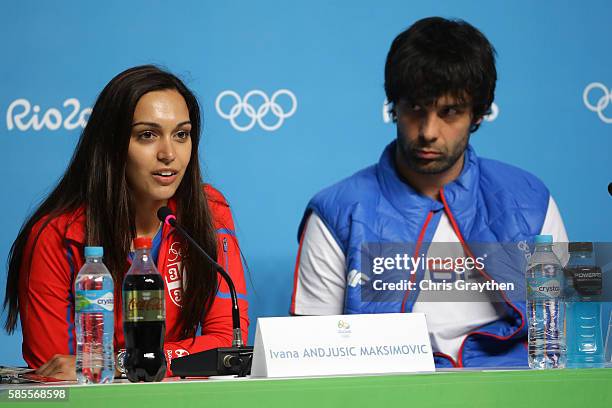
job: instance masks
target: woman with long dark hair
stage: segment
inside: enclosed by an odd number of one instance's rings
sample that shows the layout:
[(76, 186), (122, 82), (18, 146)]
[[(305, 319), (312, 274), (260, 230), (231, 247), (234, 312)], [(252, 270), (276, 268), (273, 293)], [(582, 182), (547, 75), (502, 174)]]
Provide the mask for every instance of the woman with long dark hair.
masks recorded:
[(75, 379), (74, 279), (84, 262), (83, 246), (104, 246), (105, 262), (115, 281), (115, 351), (124, 346), (121, 312), (121, 283), (128, 269), (132, 238), (139, 236), (152, 237), (154, 244), (152, 253), (166, 286), (166, 333), (164, 349), (168, 360), (191, 353), (221, 346), (230, 346), (232, 338), (231, 307), (227, 287), (207, 260), (177, 235), (171, 227), (160, 223), (156, 215), (157, 208), (167, 205), (176, 213), (179, 221), (210, 255), (226, 268), (236, 284), (241, 310), (243, 337), (248, 331), (246, 292), (240, 252), (235, 236), (231, 212), (222, 195), (210, 185), (202, 185), (198, 155), (201, 122), (199, 106), (195, 97), (177, 77), (154, 66), (141, 66), (126, 70), (111, 80), (98, 97), (69, 166), (56, 187), (25, 223), (11, 248), (4, 308), (9, 310), (4, 328), (12, 334), (20, 317), (23, 335), (23, 357), (30, 367), (37, 368), (39, 374), (65, 379)]

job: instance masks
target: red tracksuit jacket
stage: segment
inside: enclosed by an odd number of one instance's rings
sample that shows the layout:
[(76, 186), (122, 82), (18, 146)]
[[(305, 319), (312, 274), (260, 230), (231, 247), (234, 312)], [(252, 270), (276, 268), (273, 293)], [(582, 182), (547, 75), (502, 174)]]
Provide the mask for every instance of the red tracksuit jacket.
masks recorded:
[[(19, 294), (20, 314), (23, 337), (23, 358), (30, 367), (38, 368), (56, 354), (76, 354), (76, 347), (74, 311), (74, 282), (77, 274), (84, 262), (83, 251), (85, 245), (84, 210), (80, 209), (70, 214), (65, 214), (50, 221), (41, 232), (45, 217), (32, 228), (26, 247), (20, 272)], [(182, 277), (180, 267), (180, 258), (183, 242), (173, 228), (164, 224), (162, 228), (162, 240), (159, 253), (157, 267), (165, 282), (166, 324), (165, 349), (168, 366), (173, 358), (218, 347), (230, 347), (232, 339), (231, 301), (226, 283), (218, 275), (219, 289), (210, 309), (201, 322), (201, 334), (195, 338), (181, 339), (176, 326), (182, 299)], [(217, 232), (217, 261), (231, 276), (238, 292), (243, 338), (246, 339), (249, 324), (247, 312), (246, 288), (239, 247), (235, 236), (233, 220), (229, 207), (221, 193), (206, 184), (204, 188)], [(115, 283), (115, 307), (114, 342), (115, 352), (124, 347), (122, 312), (121, 286)], [(171, 199), (167, 205), (175, 211), (175, 201)], [(35, 238), (40, 231), (40, 235), (34, 246)], [(125, 271), (130, 268), (127, 263)]]

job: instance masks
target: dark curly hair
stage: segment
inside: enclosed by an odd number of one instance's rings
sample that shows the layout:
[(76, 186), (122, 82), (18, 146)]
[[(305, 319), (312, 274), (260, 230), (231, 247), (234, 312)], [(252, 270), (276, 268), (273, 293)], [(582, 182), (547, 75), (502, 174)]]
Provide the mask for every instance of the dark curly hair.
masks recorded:
[(447, 94), (462, 102), (468, 102), (472, 108), (473, 118), (470, 132), (478, 130), (478, 120), (490, 113), (490, 108), (493, 101), (497, 75), (495, 64), (495, 49), (480, 31), (465, 21), (459, 20), (450, 20), (439, 17), (430, 17), (418, 21), (395, 38), (388, 53), (385, 66), (385, 90), (392, 117), (396, 119), (395, 107), (400, 100), (427, 106), (432, 104), (439, 98)]

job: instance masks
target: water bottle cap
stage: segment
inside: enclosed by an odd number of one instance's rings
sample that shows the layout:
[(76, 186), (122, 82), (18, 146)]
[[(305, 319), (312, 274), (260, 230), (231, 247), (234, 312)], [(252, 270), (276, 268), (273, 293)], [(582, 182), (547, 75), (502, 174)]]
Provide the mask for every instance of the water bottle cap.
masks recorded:
[(591, 242), (570, 242), (569, 245), (569, 251), (572, 252), (593, 252), (593, 243)]
[(535, 238), (535, 244), (551, 244), (553, 243), (553, 239), (552, 235), (536, 235)]
[(152, 246), (152, 242), (151, 238), (147, 237), (138, 237), (133, 240), (134, 248), (134, 249), (138, 250), (139, 249), (150, 249)]
[(103, 247), (99, 246), (86, 246), (84, 249), (84, 255), (86, 258), (89, 257), (102, 257), (103, 255)]

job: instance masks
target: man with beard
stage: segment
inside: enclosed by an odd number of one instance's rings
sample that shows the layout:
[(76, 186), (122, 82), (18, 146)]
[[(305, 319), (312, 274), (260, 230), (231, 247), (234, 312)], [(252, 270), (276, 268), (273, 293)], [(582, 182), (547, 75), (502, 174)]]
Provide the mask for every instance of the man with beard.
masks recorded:
[[(469, 143), (470, 134), (476, 131), (492, 105), (496, 81), (495, 51), (483, 34), (466, 22), (433, 17), (418, 21), (394, 40), (387, 57), (385, 69), (385, 90), (397, 131), (397, 138), (386, 147), (378, 163), (320, 192), (309, 202), (299, 229), (300, 245), (296, 263), (291, 309), (293, 315), (316, 315), (407, 312), (425, 313), (437, 367), (527, 366), (525, 303), (516, 297), (494, 302), (489, 293), (445, 293), (442, 301), (427, 302), (418, 286), (421, 281), (447, 282), (459, 279), (478, 282), (498, 280), (479, 267), (462, 274), (441, 275), (433, 268), (422, 267), (405, 276), (414, 280), (413, 290), (403, 290), (400, 297), (384, 301), (368, 298), (363, 290), (379, 276), (362, 265), (362, 253), (369, 244), (398, 243), (409, 244), (416, 254), (438, 255), (431, 243), (449, 243), (448, 249), (457, 257), (471, 256), (470, 242), (533, 243), (535, 235), (552, 235), (555, 242), (567, 242), (567, 235), (558, 208), (545, 185), (534, 176), (518, 168), (496, 161), (479, 158)], [(524, 279), (520, 270), (512, 278), (517, 282)]]

